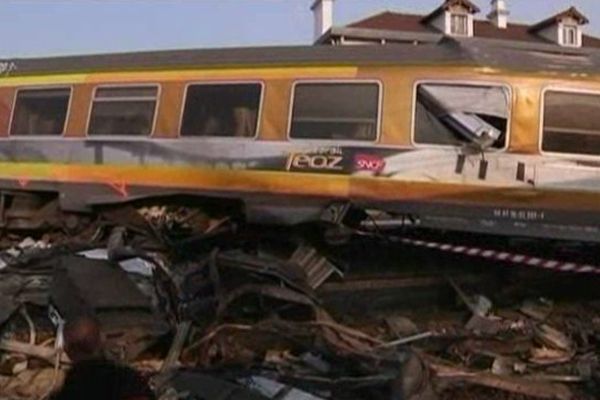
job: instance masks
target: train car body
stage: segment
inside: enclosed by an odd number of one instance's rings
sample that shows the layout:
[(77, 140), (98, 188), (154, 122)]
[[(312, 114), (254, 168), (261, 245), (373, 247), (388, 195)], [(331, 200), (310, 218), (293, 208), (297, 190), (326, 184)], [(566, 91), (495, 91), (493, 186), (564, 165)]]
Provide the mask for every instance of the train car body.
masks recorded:
[(85, 211), (96, 206), (144, 198), (186, 194), (211, 199), (231, 199), (240, 202), (248, 219), (277, 224), (294, 224), (318, 220), (329, 205), (350, 203), (359, 208), (381, 210), (424, 228), (600, 242), (600, 54), (599, 50), (562, 49), (536, 44), (506, 44), (485, 39), (445, 40), (437, 44), (333, 47), (322, 46), (175, 51), (2, 61), (0, 81), (0, 189), (7, 193), (55, 193), (62, 210)]

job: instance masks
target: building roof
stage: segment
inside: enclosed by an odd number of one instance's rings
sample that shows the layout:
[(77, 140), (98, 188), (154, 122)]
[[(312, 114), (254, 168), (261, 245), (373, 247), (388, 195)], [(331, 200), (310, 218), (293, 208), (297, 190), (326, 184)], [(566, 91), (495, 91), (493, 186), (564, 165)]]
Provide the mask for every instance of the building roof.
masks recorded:
[(373, 15), (362, 20), (349, 24), (348, 27), (355, 28), (359, 28), (376, 29), (394, 31), (406, 31), (428, 33), (434, 33), (438, 31), (424, 23), (423, 22), (423, 15), (389, 12), (391, 11), (386, 11), (379, 14)]
[[(440, 33), (435, 28), (428, 26), (423, 19), (423, 15), (400, 13), (386, 11), (349, 24), (348, 27), (353, 28), (363, 28), (375, 30), (411, 32), (420, 33)], [(535, 34), (530, 25), (523, 24), (509, 23), (506, 29), (500, 29), (490, 22), (486, 20), (474, 20), (474, 37), (503, 40), (544, 43), (550, 43), (547, 40)], [(600, 38), (587, 35), (583, 35), (583, 46), (594, 47), (600, 47)], [(568, 12), (579, 11), (572, 9), (553, 17), (552, 21), (570, 14), (564, 14)]]
[(576, 20), (580, 25), (588, 24), (589, 20), (580, 12), (574, 7), (570, 8), (544, 20), (530, 27), (530, 31), (534, 32), (555, 24), (561, 20), (565, 18), (572, 18)]

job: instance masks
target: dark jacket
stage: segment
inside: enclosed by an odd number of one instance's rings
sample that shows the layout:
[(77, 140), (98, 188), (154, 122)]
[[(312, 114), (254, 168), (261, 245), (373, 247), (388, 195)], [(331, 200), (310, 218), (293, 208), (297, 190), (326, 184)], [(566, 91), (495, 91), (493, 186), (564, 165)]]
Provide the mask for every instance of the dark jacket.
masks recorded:
[(54, 400), (70, 400), (74, 399), (105, 400), (154, 400), (155, 396), (149, 388), (147, 383), (138, 372), (132, 369), (106, 360), (90, 360), (77, 363), (67, 373), (63, 387), (50, 398)]

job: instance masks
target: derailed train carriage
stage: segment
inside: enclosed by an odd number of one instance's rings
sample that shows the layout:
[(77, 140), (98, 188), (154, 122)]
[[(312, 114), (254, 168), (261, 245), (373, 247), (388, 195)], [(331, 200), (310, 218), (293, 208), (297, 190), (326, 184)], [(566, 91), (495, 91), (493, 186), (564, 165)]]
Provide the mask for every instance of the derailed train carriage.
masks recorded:
[(172, 51), (3, 61), (0, 82), (0, 176), (2, 225), (9, 228), (35, 228), (62, 213), (88, 212), (96, 207), (144, 199), (188, 195), (198, 200), (236, 204), (247, 221), (290, 225), (317, 221), (342, 222), (346, 210), (379, 210), (386, 216), (379, 224), (400, 224), (416, 228), (600, 242), (600, 51), (587, 49), (559, 49), (541, 44), (520, 44), (474, 39), (453, 39), (434, 44), (332, 47), (321, 46)]

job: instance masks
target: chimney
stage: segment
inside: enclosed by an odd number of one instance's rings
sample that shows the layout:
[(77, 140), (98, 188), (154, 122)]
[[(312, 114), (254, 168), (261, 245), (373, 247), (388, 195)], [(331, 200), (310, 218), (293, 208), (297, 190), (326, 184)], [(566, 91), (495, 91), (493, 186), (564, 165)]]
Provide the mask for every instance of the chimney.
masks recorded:
[(505, 29), (507, 28), (509, 12), (505, 0), (491, 0), (491, 8), (492, 8), (490, 13), (487, 17), (497, 28), (501, 29)]
[(314, 38), (315, 42), (324, 34), (332, 28), (333, 22), (333, 6), (334, 0), (315, 0), (311, 8), (312, 13), (313, 11), (314, 23)]

